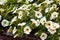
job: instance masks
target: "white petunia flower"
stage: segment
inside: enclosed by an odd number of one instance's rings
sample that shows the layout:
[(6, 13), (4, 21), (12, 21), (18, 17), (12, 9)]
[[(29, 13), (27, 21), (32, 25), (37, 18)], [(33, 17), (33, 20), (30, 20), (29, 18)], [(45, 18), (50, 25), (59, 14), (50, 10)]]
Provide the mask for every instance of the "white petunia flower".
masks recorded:
[(46, 8), (45, 11), (46, 14), (49, 10), (49, 8)]
[(55, 4), (52, 5), (53, 8), (57, 8), (57, 5)]
[(41, 18), (40, 22), (43, 26), (46, 22), (46, 17), (42, 17), (44, 18)]
[(32, 5), (36, 7), (37, 7), (37, 3), (33, 3)]
[(54, 12), (52, 13), (51, 14), (50, 20), (51, 18), (51, 20), (57, 18), (59, 13), (55, 12)]
[(35, 24), (35, 25), (37, 28), (40, 24), (40, 20), (31, 19), (32, 23)]
[(0, 19), (1, 21), (1, 17), (2, 17), (0, 14)]
[(32, 23), (35, 24), (36, 22), (36, 20), (35, 19), (31, 19)]
[(22, 0), (18, 0), (17, 3), (22, 2)]
[(38, 27), (40, 24), (40, 20), (36, 20), (35, 26)]
[(50, 11), (54, 10), (53, 7), (50, 7), (49, 10)]
[(60, 5), (60, 0), (56, 0), (59, 5)]
[(42, 39), (40, 40), (45, 40), (47, 38), (47, 34), (46, 33), (42, 33), (40, 37)]
[(32, 2), (34, 0), (26, 0), (26, 2)]
[(49, 28), (53, 30), (59, 28), (59, 24), (58, 23), (54, 23), (51, 25), (54, 25)]
[(31, 30), (32, 29), (28, 26), (24, 27), (24, 33), (26, 34), (30, 34)]
[(0, 11), (3, 12), (6, 10), (2, 8), (1, 9), (0, 7)]
[(0, 0), (0, 5), (4, 5), (7, 1), (8, 0)]
[(48, 32), (49, 30), (50, 34), (54, 35), (52, 34), (56, 33), (56, 30), (48, 29)]
[(48, 21), (45, 23), (45, 27), (48, 29), (53, 26), (51, 25), (53, 24), (52, 21)]
[(1, 23), (3, 27), (5, 27), (9, 25), (9, 21), (5, 19), (4, 20), (3, 19)]
[[(17, 10), (17, 7), (13, 8), (14, 12), (13, 11), (13, 15), (15, 13), (20, 13), (17, 11), (23, 12), (19, 10), (23, 10), (27, 11), (31, 9), (32, 8), (27, 8), (31, 6), (31, 4), (27, 5), (23, 4), (25, 5), (20, 6)], [(16, 10), (14, 10), (14, 9), (15, 9)]]
[(40, 7), (42, 3), (41, 3), (36, 6), (36, 7)]
[(18, 9), (25, 9), (23, 10), (28, 9), (28, 5), (23, 5)]
[(17, 30), (15, 26), (12, 32), (12, 34), (14, 34), (18, 31)]
[(23, 26), (27, 23), (23, 22), (21, 23), (19, 23), (18, 26)]
[(35, 11), (35, 17), (40, 18), (42, 17), (42, 13), (38, 11)]
[(24, 12), (20, 11), (18, 13), (18, 18), (21, 19), (23, 15), (23, 13)]
[(14, 16), (10, 23), (10, 25), (17, 20), (17, 16)]
[(30, 5), (32, 4), (28, 5), (24, 5), (26, 4), (22, 5), (19, 9), (18, 7), (18, 10), (30, 10), (28, 7), (32, 6)]
[(55, 1), (51, 0), (45, 0), (46, 3), (49, 4), (53, 3)]

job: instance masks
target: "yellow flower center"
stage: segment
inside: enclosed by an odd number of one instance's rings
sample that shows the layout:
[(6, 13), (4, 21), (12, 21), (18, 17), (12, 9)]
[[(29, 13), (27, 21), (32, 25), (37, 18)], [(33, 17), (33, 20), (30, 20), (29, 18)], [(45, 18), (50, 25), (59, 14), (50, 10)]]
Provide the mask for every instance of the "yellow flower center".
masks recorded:
[(28, 27), (26, 30), (27, 31), (29, 31)]

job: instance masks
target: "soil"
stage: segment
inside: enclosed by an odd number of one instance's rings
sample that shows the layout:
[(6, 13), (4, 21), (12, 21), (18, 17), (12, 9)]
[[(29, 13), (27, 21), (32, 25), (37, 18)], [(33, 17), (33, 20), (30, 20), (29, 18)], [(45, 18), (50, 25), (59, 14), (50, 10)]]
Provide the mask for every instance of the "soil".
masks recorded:
[(25, 35), (24, 37), (20, 38), (21, 37), (13, 38), (13, 36), (4, 34), (0, 34), (0, 40), (40, 40), (40, 39), (35, 37), (32, 35)]
[(37, 37), (32, 34), (29, 35), (25, 35), (22, 37), (13, 38), (13, 35), (10, 33), (8, 33), (6, 32), (7, 28), (6, 27), (4, 31), (3, 29), (1, 33), (0, 31), (0, 40), (39, 40), (41, 39)]
[[(13, 38), (13, 35), (11, 33), (8, 33), (6, 32), (8, 28), (7, 26), (6, 28), (0, 27), (1, 29), (0, 30), (2, 29), (2, 32), (0, 31), (0, 40), (40, 40), (41, 39), (33, 35), (33, 33), (31, 33), (30, 35), (24, 35), (23, 37), (17, 37), (17, 38)], [(1, 26), (1, 25), (0, 25)], [(34, 31), (33, 32), (34, 32)]]

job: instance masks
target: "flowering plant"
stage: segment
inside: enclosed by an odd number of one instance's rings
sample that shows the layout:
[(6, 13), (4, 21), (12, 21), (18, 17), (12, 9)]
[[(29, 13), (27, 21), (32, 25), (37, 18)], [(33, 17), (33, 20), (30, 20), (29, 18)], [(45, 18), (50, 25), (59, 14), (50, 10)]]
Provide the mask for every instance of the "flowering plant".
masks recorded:
[(0, 27), (4, 27), (4, 28), (8, 27), (7, 33), (12, 33), (14, 36), (14, 38), (18, 36), (22, 37), (24, 34), (28, 34), (26, 35), (31, 34), (31, 32), (36, 36), (40, 37), (41, 39), (42, 40), (48, 39), (51, 40), (60, 40), (59, 37), (60, 39), (60, 0), (3, 0), (5, 1), (1, 0), (0, 1), (0, 22), (2, 26), (0, 26)]

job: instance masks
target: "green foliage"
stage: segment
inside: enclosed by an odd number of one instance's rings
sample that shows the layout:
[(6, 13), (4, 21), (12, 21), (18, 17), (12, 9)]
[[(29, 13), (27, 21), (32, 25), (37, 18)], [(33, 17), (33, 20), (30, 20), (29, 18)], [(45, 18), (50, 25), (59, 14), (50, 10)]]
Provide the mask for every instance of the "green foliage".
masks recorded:
[[(37, 32), (38, 34), (35, 36), (40, 37), (41, 33), (43, 33), (43, 32), (46, 33), (48, 36), (47, 38), (48, 40), (58, 40), (58, 37), (60, 37), (60, 28), (59, 29), (58, 28), (56, 33), (54, 35), (52, 35), (48, 32), (48, 29), (45, 27), (45, 25), (43, 25), (40, 23), (38, 27), (35, 26), (35, 24), (31, 21), (31, 19), (35, 19), (35, 20), (41, 20), (42, 17), (41, 18), (38, 18), (35, 16), (35, 11), (38, 11), (41, 12), (43, 17), (45, 16), (46, 17), (46, 21), (52, 21), (52, 22), (55, 22), (58, 23), (60, 25), (60, 5), (58, 4), (57, 0), (54, 0), (54, 2), (50, 4), (47, 4), (47, 3), (43, 3), (45, 0), (35, 0), (35, 1), (31, 2), (28, 1), (27, 3), (26, 0), (23, 0), (21, 2), (17, 2), (18, 0), (7, 0), (7, 2), (4, 5), (0, 5), (0, 9), (2, 8), (2, 9), (4, 9), (4, 11), (0, 10), (0, 14), (2, 16), (2, 20), (1, 21), (4, 19), (7, 19), (10, 23), (11, 21), (14, 17), (17, 16), (17, 20), (12, 23), (11, 25), (8, 26), (13, 26), (11, 28), (9, 27), (9, 29), (8, 30), (10, 30), (11, 33), (13, 31), (13, 29), (15, 27), (17, 28), (17, 32), (13, 35), (18, 34), (21, 37), (24, 35), (24, 28), (25, 26), (28, 25), (32, 31), (36, 30), (34, 34)], [(57, 11), (56, 9), (52, 9), (51, 11), (48, 10), (48, 12), (47, 13), (45, 13), (45, 10), (46, 8), (49, 8), (49, 9), (52, 7), (53, 4), (56, 4), (58, 9), (59, 8)], [(58, 14), (58, 17), (54, 19), (50, 20), (51, 15), (53, 12), (58, 12), (59, 14)], [(22, 11), (23, 12), (23, 15), (21, 19), (18, 18), (19, 15), (18, 14), (19, 11)], [(18, 26), (18, 23), (26, 22), (26, 25), (23, 26)], [(19, 9), (21, 6), (24, 6), (22, 9)], [(35, 4), (33, 5), (33, 3), (36, 3), (37, 5), (36, 7)], [(2, 28), (0, 27), (0, 31), (2, 31)], [(38, 5), (41, 4), (41, 6), (37, 7)], [(15, 10), (14, 7), (18, 7)], [(15, 13), (12, 12), (17, 11)], [(25, 9), (23, 9), (25, 7)], [(26, 7), (28, 7), (28, 8), (26, 8)], [(27, 9), (29, 9), (28, 11)], [(28, 6), (28, 5), (30, 5)], [(27, 6), (25, 7), (25, 6)], [(28, 13), (30, 13), (28, 14)], [(25, 5), (25, 6), (24, 6)], [(13, 9), (14, 9), (14, 10)], [(12, 11), (13, 10), (13, 11)], [(0, 22), (1, 23), (1, 22)]]

